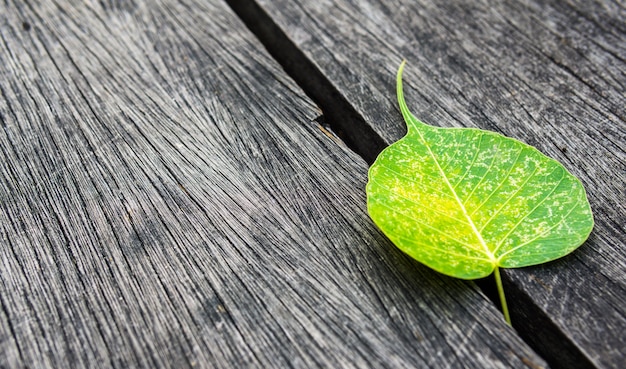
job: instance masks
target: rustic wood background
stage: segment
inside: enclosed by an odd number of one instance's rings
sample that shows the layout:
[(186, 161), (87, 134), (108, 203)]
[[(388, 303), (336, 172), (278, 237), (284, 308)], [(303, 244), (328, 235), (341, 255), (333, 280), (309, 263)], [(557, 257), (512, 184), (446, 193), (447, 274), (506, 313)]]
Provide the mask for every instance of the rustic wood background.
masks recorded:
[[(449, 1), (440, 3), (410, 0), (314, 1), (248, 0), (14, 1), (0, 4), (0, 368), (118, 367), (258, 367), (583, 368), (621, 368), (626, 360), (626, 251), (625, 247), (626, 201), (626, 7), (618, 1)], [(444, 277), (402, 255), (375, 227), (366, 214), (364, 190), (368, 164), (384, 146), (401, 137), (405, 128), (395, 102), (395, 72), (402, 58), (408, 59), (405, 81), (407, 100), (415, 115), (434, 125), (487, 128), (527, 142), (560, 161), (585, 183), (597, 222), (590, 240), (568, 257), (543, 266), (508, 271), (504, 274), (515, 330), (505, 324), (495, 304), (473, 283)]]
[[(406, 130), (397, 111), (393, 76), (402, 58), (408, 59), (405, 80), (408, 106), (422, 121), (441, 126), (476, 127), (496, 131), (531, 144), (561, 162), (581, 179), (587, 189), (596, 220), (596, 227), (588, 242), (571, 256), (547, 265), (505, 272), (506, 288), (512, 296), (512, 313), (518, 333), (554, 367), (623, 367), (626, 363), (626, 228), (626, 8), (624, 3), (612, 1), (449, 1), (445, 2), (372, 0), (319, 2), (261, 0), (230, 2), (277, 58), (325, 111), (332, 111), (329, 107), (347, 103), (354, 112), (352, 121), (338, 121), (335, 129), (367, 160), (372, 161), (378, 152), (377, 136), (387, 145), (401, 137)], [(299, 63), (306, 63), (309, 72), (306, 78), (298, 78)]]

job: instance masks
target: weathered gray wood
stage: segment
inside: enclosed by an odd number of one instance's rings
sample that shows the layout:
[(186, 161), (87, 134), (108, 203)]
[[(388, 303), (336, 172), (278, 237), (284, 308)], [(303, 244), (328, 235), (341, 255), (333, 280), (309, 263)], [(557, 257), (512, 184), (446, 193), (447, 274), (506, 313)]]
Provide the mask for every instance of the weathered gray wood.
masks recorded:
[(584, 181), (596, 218), (596, 227), (588, 242), (568, 258), (547, 265), (505, 272), (515, 326), (555, 366), (569, 368), (590, 366), (619, 368), (624, 364), (626, 341), (626, 247), (624, 239), (626, 219), (626, 108), (626, 9), (620, 1), (467, 1), (363, 0), (295, 1), (258, 0), (230, 2), (292, 75), (320, 105), (324, 111), (343, 110), (354, 111), (355, 119), (330, 121), (365, 158), (372, 160), (378, 152), (368, 144), (382, 137), (387, 145), (403, 135), (405, 128), (397, 107), (395, 92), (395, 73), (402, 58), (408, 59), (405, 81), (409, 106), (419, 118), (434, 125), (484, 128), (500, 132), (531, 144), (560, 161)]
[(542, 367), (546, 365), (502, 321), (496, 310), (473, 285), (442, 277), (404, 257), (376, 230), (365, 211), (366, 164), (315, 121), (320, 112), (268, 56), (226, 6), (215, 0), (124, 1), (12, 1), (0, 6), (0, 368), (148, 367), (390, 367), (469, 368)]

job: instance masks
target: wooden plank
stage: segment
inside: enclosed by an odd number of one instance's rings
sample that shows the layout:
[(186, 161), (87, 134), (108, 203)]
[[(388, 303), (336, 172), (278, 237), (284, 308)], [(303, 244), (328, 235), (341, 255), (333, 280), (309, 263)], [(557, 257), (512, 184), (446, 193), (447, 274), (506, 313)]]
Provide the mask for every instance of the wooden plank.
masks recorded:
[(463, 368), (545, 367), (545, 363), (508, 328), (492, 305), (474, 286), (438, 275), (403, 256), (376, 230), (365, 211), (366, 164), (316, 121), (320, 112), (268, 55), (228, 8), (219, 1), (163, 0), (127, 2), (5, 1), (0, 9), (0, 263), (0, 368), (119, 367), (398, 367)]
[(407, 100), (413, 112), (423, 121), (440, 126), (475, 127), (496, 131), (532, 144), (548, 155), (564, 163), (567, 168), (581, 178), (588, 191), (596, 220), (595, 230), (583, 247), (565, 259), (542, 266), (505, 272), (505, 282), (512, 301), (512, 317), (517, 329), (555, 367), (572, 368), (589, 366), (615, 368), (623, 366), (626, 343), (626, 247), (624, 239), (626, 219), (626, 153), (626, 110), (624, 106), (626, 83), (626, 11), (622, 4), (612, 1), (451, 1), (441, 2), (406, 0), (390, 1), (373, 0), (291, 1), (260, 0), (229, 2), (291, 74), (320, 105), (325, 112), (339, 110), (350, 111), (351, 120), (329, 119), (329, 123), (370, 163), (379, 151), (379, 138), (385, 146), (401, 137), (406, 130), (397, 107), (395, 92), (395, 73), (402, 58), (409, 60), (405, 76)]

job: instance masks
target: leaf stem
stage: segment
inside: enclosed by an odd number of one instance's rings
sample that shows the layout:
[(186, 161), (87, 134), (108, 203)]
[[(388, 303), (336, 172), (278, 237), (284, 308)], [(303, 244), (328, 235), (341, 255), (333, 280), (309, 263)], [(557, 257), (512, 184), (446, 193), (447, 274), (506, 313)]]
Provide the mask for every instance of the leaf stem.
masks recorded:
[(510, 325), (512, 325), (504, 292), (501, 278), (500, 274), (499, 267), (495, 266), (494, 274), (496, 282), (498, 292), (501, 303), (502, 309), (506, 322)]

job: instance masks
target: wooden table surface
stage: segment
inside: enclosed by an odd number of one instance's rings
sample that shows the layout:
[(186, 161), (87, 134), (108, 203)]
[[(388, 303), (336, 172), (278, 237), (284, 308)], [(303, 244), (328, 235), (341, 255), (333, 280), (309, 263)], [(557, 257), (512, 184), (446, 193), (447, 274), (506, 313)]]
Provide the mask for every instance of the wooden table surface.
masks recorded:
[[(175, 368), (194, 367), (313, 368), (623, 368), (626, 364), (626, 5), (619, 0), (430, 1), (418, 0), (231, 0), (37, 1), (7, 0), (0, 7), (0, 368)], [(399, 252), (367, 216), (364, 191), (368, 167), (380, 150), (402, 136), (405, 128), (395, 98), (395, 73), (401, 60), (406, 58), (405, 89), (408, 105), (420, 119), (437, 126), (478, 127), (518, 138), (561, 162), (585, 184), (597, 224), (588, 241), (567, 257), (544, 265), (503, 271), (514, 327), (507, 326), (492, 299), (489, 282), (461, 281), (438, 274)]]

